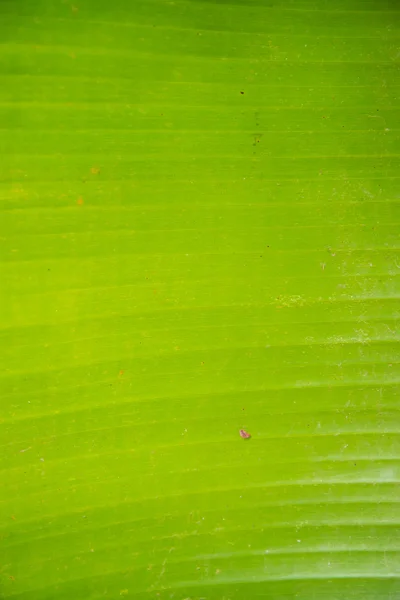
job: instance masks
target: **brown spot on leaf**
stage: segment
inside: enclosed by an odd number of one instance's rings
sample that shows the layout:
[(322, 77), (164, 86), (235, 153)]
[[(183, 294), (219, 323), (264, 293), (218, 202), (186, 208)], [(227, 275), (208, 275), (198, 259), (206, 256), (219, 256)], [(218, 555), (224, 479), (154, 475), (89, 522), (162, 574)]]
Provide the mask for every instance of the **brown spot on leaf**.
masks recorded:
[(247, 432), (243, 429), (240, 429), (239, 433), (242, 438), (245, 439), (249, 439), (251, 438), (251, 434)]

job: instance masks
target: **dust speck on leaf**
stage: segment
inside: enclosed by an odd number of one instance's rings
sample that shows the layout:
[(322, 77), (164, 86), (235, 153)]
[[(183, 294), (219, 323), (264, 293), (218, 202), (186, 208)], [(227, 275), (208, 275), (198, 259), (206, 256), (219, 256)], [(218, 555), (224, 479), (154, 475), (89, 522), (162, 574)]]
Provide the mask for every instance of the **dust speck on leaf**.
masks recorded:
[(245, 429), (240, 429), (239, 432), (241, 438), (245, 439), (249, 439), (251, 438), (251, 434), (244, 430)]

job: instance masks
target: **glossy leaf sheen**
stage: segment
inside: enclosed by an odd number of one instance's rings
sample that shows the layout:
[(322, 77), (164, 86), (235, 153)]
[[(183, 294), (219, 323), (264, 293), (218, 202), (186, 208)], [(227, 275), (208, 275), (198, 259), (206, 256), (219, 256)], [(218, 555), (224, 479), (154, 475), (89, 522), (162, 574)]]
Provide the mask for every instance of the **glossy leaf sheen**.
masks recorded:
[(386, 600), (400, 598), (399, 423), (399, 127), (399, 4), (389, 0), (240, 0), (236, 1), (158, 0), (1, 0), (0, 31), (1, 388), (0, 453), (1, 598), (24, 600), (82, 600), (108, 598), (203, 600), (297, 599), (302, 600)]

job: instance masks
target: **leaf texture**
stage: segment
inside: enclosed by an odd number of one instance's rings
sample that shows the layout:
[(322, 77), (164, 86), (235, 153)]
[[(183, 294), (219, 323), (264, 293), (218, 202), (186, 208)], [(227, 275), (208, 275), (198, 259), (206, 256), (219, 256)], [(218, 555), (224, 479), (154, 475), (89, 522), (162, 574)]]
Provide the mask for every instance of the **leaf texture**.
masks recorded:
[(400, 156), (399, 3), (388, 0), (234, 0), (112, 0), (2, 0), (0, 7), (0, 152), (1, 306), (0, 533), (1, 541), (0, 598), (22, 600), (82, 600), (123, 597), (147, 600), (253, 600), (258, 598), (312, 600), (393, 600), (400, 597), (399, 278), (399, 190)]

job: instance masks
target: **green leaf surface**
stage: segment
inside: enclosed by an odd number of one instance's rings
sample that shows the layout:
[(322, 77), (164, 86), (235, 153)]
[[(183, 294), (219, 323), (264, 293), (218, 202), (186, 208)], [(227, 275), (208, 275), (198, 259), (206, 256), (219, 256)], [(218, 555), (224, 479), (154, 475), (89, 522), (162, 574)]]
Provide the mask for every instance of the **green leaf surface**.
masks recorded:
[[(400, 597), (399, 277), (400, 157), (399, 3), (393, 0), (202, 0), (0, 0), (0, 333), (2, 354), (0, 378), (0, 598), (20, 600), (170, 599), (181, 600), (394, 600)], [(242, 440), (241, 428), (252, 435)]]

